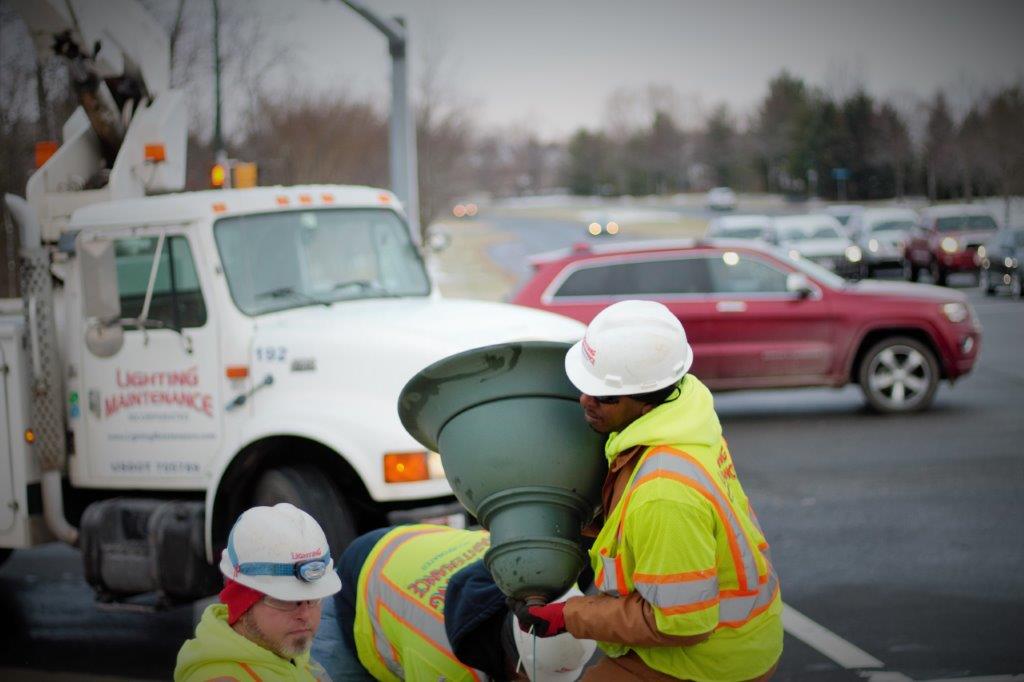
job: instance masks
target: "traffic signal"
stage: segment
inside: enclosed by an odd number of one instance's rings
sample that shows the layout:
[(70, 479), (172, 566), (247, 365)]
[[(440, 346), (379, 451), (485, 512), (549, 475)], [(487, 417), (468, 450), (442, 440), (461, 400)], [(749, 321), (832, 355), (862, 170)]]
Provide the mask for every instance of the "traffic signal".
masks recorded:
[(227, 169), (225, 165), (217, 162), (211, 169), (210, 182), (212, 188), (219, 189), (224, 188), (227, 175)]

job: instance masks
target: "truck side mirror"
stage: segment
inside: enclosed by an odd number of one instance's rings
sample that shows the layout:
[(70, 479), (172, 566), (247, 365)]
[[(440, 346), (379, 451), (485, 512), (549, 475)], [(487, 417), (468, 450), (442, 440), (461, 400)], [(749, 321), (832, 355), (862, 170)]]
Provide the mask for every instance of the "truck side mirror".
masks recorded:
[(793, 272), (788, 274), (786, 281), (786, 288), (788, 292), (795, 293), (801, 299), (806, 298), (812, 294), (813, 290), (806, 275), (802, 273)]
[(109, 357), (117, 353), (123, 345), (123, 330), (119, 321), (121, 310), (116, 267), (114, 243), (110, 239), (96, 238), (84, 238), (79, 235), (76, 251), (78, 256), (82, 287), (82, 296), (87, 327), (85, 337), (86, 345), (90, 352), (99, 357)]
[(441, 228), (435, 227), (428, 232), (426, 243), (430, 250), (435, 253), (439, 253), (447, 249), (451, 242), (451, 236), (447, 231)]

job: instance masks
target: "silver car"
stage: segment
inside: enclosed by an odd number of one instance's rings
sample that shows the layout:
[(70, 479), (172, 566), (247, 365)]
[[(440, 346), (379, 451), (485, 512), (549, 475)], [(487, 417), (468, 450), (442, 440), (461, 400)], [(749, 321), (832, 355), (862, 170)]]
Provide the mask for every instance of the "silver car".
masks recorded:
[(918, 220), (918, 215), (914, 210), (907, 208), (876, 208), (865, 210), (861, 216), (859, 227), (855, 240), (862, 253), (867, 277), (872, 277), (879, 269), (887, 267), (902, 267), (905, 253), (905, 247), (911, 231)]

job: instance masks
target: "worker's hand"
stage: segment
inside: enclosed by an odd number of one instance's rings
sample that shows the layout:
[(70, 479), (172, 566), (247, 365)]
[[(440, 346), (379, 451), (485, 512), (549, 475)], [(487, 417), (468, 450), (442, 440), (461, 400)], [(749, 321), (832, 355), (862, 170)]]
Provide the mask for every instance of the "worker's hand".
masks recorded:
[(523, 601), (510, 598), (507, 601), (509, 607), (517, 617), (521, 631), (530, 633), (531, 626), (538, 637), (551, 637), (562, 633), (566, 631), (564, 615), (565, 602), (557, 602), (539, 606), (529, 606)]

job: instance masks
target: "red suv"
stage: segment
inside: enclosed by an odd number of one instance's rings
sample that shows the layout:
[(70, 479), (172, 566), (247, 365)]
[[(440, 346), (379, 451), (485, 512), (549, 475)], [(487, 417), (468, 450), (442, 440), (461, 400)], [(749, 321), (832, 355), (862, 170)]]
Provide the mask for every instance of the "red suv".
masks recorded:
[(908, 281), (917, 281), (920, 270), (928, 270), (934, 283), (940, 285), (946, 284), (948, 274), (958, 272), (978, 272), (978, 266), (975, 256), (977, 249), (993, 236), (998, 228), (997, 220), (989, 211), (976, 205), (965, 204), (927, 207), (921, 211), (919, 224), (913, 230), (905, 248), (904, 275)]
[(618, 300), (637, 298), (657, 300), (668, 306), (683, 323), (695, 354), (694, 373), (715, 390), (860, 384), (869, 405), (879, 412), (911, 412), (928, 407), (942, 378), (952, 382), (970, 371), (979, 352), (981, 328), (963, 292), (922, 284), (873, 281), (850, 282), (817, 265), (774, 248), (745, 241), (706, 241), (702, 242), (646, 242), (597, 246), (581, 244), (568, 251), (534, 257), (535, 276), (515, 295), (513, 302), (566, 315), (587, 323), (603, 308)]

